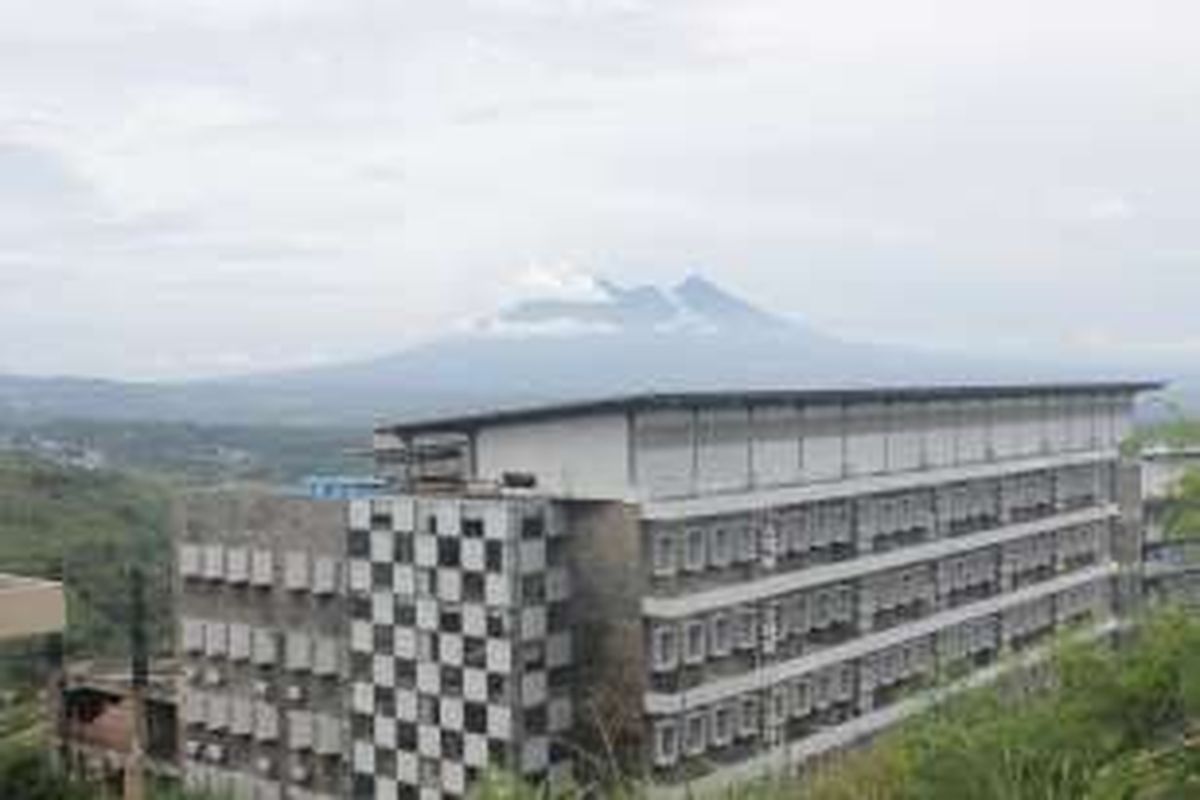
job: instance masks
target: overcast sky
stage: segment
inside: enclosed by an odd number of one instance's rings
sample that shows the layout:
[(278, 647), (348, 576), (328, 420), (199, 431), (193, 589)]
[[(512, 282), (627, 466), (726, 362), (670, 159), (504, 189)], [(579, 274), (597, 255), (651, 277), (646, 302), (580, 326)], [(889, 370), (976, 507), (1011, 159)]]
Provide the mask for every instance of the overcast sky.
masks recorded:
[(0, 371), (146, 377), (210, 374), (375, 354), (436, 334), (514, 297), (530, 273), (596, 273), (625, 282), (673, 282), (694, 270), (760, 303), (847, 338), (984, 348), (1121, 347), (1135, 352), (1200, 351), (1200, 5), (1192, 0), (903, 0), (104, 0), (0, 2)]

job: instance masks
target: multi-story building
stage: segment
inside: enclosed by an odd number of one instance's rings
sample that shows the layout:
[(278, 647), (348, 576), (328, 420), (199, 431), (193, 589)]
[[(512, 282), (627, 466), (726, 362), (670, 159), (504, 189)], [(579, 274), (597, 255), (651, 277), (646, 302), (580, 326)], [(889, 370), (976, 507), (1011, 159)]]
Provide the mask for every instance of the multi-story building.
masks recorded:
[(1143, 502), (1144, 538), (1144, 585), (1147, 596), (1152, 601), (1180, 602), (1194, 607), (1200, 604), (1200, 531), (1188, 532), (1183, 535), (1168, 533), (1168, 521), (1182, 501), (1177, 495), (1178, 484), (1189, 473), (1200, 473), (1200, 448), (1155, 446), (1141, 452), (1141, 487)]
[(559, 751), (571, 729), (572, 647), (568, 607), (567, 526), (553, 501), (484, 491), (447, 495), (404, 495), (353, 503), (348, 538), (354, 797), (461, 796), (487, 767), (506, 767), (534, 780), (563, 779), (571, 760)]
[[(1117, 485), (1118, 444), (1126, 433), (1134, 394), (1150, 385), (1120, 384), (652, 395), (396, 425), (377, 430), (376, 453), (403, 493), (358, 505), (350, 539), (361, 600), (356, 618), (356, 655), (354, 749), (355, 793), (367, 797), (458, 795), (481, 767), (499, 760), (535, 778), (583, 769), (615, 756), (669, 792), (706, 791), (739, 779), (797, 769), (810, 757), (846, 746), (923, 707), (921, 688), (931, 684), (976, 685), (1001, 673), (1001, 655), (1037, 652), (1037, 645), (1068, 626), (1099, 636), (1113, 629), (1121, 521)], [(522, 534), (528, 507), (540, 522), (531, 538)], [(485, 684), (503, 687), (483, 709)]]
[[(1011, 665), (1037, 660), (1055, 631), (1101, 636), (1117, 628), (1126, 564), (1135, 573), (1137, 497), (1119, 477), (1118, 454), (1135, 394), (1151, 384), (1100, 383), (1069, 385), (658, 394), (389, 425), (376, 430), (374, 454), (388, 487), (373, 497), (323, 504), (294, 500), (209, 502), (189, 517), (181, 553), (183, 644), (195, 672), (183, 705), (190, 770), (248, 797), (459, 798), (487, 767), (502, 766), (533, 780), (589, 779), (613, 769), (651, 779), (663, 794), (710, 792), (740, 779), (798, 770), (813, 757), (851, 745), (927, 705), (935, 681), (940, 694), (995, 679)], [(340, 656), (318, 668), (316, 647), (341, 636)], [(222, 698), (242, 709), (236, 730)]]
[(344, 761), (345, 602), (342, 587), (346, 504), (277, 496), (260, 492), (213, 491), (190, 494), (178, 507), (178, 603), (181, 668), (180, 717), (184, 780), (191, 786), (246, 800), (313, 800), (345, 796), (346, 771)]

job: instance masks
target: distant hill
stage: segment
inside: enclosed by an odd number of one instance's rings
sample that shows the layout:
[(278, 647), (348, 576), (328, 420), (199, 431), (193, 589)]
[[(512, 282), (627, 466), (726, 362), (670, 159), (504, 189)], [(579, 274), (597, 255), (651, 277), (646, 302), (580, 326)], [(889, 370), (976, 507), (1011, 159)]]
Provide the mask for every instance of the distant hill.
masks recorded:
[(1048, 363), (1007, 363), (964, 356), (839, 341), (787, 318), (765, 311), (697, 275), (673, 287), (625, 287), (595, 279), (582, 297), (530, 297), (463, 331), (396, 353), (365, 361), (228, 379), (169, 383), (126, 383), (70, 378), (42, 379), (0, 376), (0, 420), (41, 420), (65, 417), (117, 420), (184, 420), (208, 423), (253, 423), (363, 426), (375, 421), (440, 412), (618, 394), (632, 391), (1000, 382), (1122, 376), (1088, 367)]

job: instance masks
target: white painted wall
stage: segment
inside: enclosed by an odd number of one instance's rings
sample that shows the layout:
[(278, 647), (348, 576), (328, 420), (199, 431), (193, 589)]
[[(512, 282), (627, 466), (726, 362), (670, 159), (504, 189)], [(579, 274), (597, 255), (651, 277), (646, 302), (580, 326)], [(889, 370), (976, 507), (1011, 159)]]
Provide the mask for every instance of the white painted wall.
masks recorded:
[(924, 443), (930, 424), (929, 403), (898, 403), (890, 406), (889, 411), (887, 438), (887, 472), (916, 470), (922, 466)]
[(643, 494), (654, 497), (680, 496), (691, 493), (694, 487), (694, 444), (693, 415), (691, 411), (666, 410), (637, 413), (634, 419), (635, 463), (636, 483)]
[(631, 495), (632, 488), (628, 479), (628, 432), (625, 414), (599, 414), (594, 415), (536, 422), (496, 426), (480, 430), (476, 440), (477, 476), (485, 480), (499, 480), (505, 472), (531, 473), (537, 477), (537, 491), (573, 498), (623, 498)]
[(679, 497), (838, 480), (843, 478), (985, 463), (991, 457), (1002, 460), (1113, 447), (1128, 427), (1131, 399), (1121, 395), (1094, 395), (948, 400), (888, 404), (772, 405), (747, 408), (670, 409), (634, 413), (630, 432), (625, 413), (603, 414), (484, 428), (476, 439), (477, 472), (482, 479), (498, 479), (504, 471), (533, 472), (542, 491), (570, 497), (626, 499)]
[(959, 412), (957, 416), (956, 441), (956, 464), (978, 463), (986, 459), (988, 443), (989, 409), (986, 401), (971, 400), (959, 403)]
[(885, 471), (885, 437), (886, 423), (883, 404), (865, 403), (847, 406), (846, 432), (847, 436), (846, 449), (846, 470), (848, 475), (866, 475), (879, 473)]
[(697, 490), (703, 493), (726, 491), (749, 488), (750, 482), (750, 433), (748, 408), (729, 409), (701, 409), (696, 416), (696, 440), (698, 449), (697, 468)]
[(805, 482), (817, 482), (841, 478), (844, 472), (841, 409), (837, 406), (808, 406), (803, 409), (802, 430), (802, 474)]
[(959, 404), (947, 401), (938, 401), (931, 404), (929, 410), (929, 425), (925, 441), (927, 463), (932, 467), (952, 466), (955, 462), (956, 452), (955, 444), (957, 417), (960, 411)]
[(801, 450), (801, 412), (796, 406), (763, 406), (754, 409), (752, 417), (752, 456), (753, 482), (759, 486), (770, 486), (794, 484), (800, 480)]

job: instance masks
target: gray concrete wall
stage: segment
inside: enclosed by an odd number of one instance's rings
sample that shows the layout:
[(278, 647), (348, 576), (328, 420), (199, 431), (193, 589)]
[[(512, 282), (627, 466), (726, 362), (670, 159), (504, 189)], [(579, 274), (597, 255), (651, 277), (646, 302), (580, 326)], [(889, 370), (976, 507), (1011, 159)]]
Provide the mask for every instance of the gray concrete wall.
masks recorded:
[[(176, 561), (180, 627), (179, 651), (185, 667), (181, 720), (187, 776), (237, 796), (268, 788), (271, 797), (333, 797), (342, 795), (344, 781), (341, 757), (298, 752), (290, 746), (292, 720), (309, 713), (338, 718), (340, 751), (345, 751), (344, 735), (340, 731), (344, 705), (345, 647), (344, 569), (342, 565), (346, 524), (346, 503), (279, 496), (263, 491), (216, 490), (191, 493), (180, 499), (175, 507)], [(279, 739), (271, 744), (187, 726), (188, 694), (199, 695), (207, 703), (214, 696), (228, 698), (231, 707), (250, 702), (257, 713), (261, 703), (277, 709)], [(273, 640), (276, 656), (270, 667), (232, 657), (232, 629), (243, 624)], [(226, 655), (189, 652), (184, 637), (187, 626), (197, 621), (225, 626)], [(269, 586), (234, 578), (239, 552), (252, 563), (256, 553), (272, 553)], [(223, 745), (228, 751), (222, 765), (185, 753), (188, 740)], [(334, 564), (333, 593), (315, 591), (314, 581), (318, 558)], [(307, 636), (309, 669), (288, 669), (289, 639), (303, 645)], [(316, 644), (334, 647), (336, 665), (334, 674), (316, 674)], [(219, 554), (223, 570), (221, 578), (206, 576), (210, 561)], [(201, 576), (185, 575), (198, 548)], [(271, 774), (264, 775), (257, 763), (265, 756), (276, 764)], [(311, 772), (311, 780), (295, 781), (293, 769), (299, 766)]]
[[(641, 598), (644, 593), (640, 525), (636, 506), (613, 502), (573, 503), (566, 506), (567, 522), (570, 533), (577, 690), (575, 701), (578, 746), (602, 765), (616, 758), (622, 770), (640, 772), (644, 730), (642, 699), (646, 690), (644, 640)], [(576, 759), (577, 770), (586, 772), (590, 759)]]

